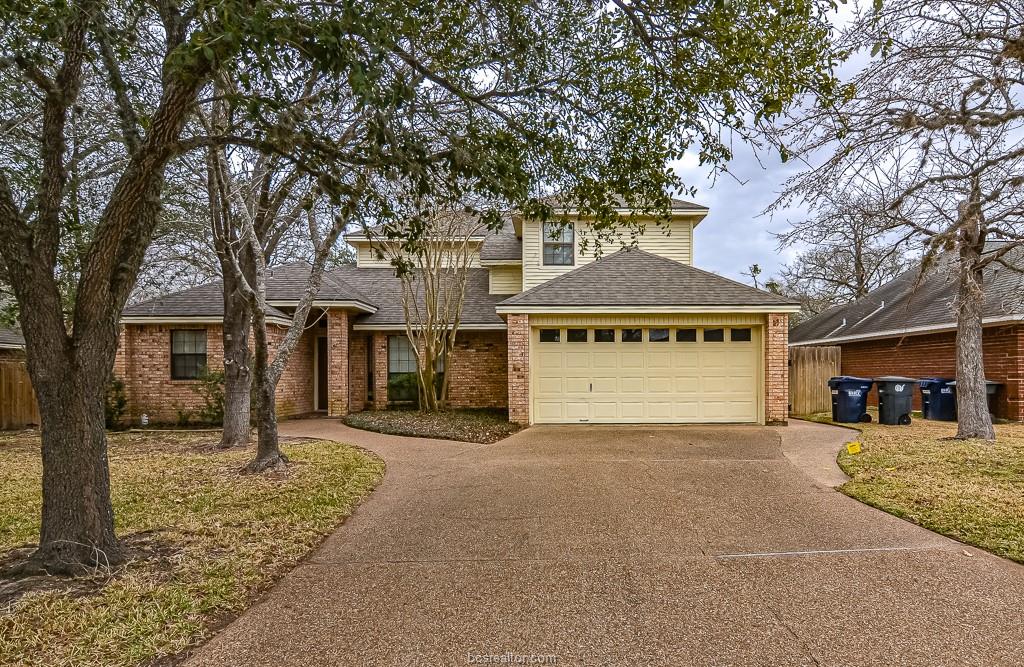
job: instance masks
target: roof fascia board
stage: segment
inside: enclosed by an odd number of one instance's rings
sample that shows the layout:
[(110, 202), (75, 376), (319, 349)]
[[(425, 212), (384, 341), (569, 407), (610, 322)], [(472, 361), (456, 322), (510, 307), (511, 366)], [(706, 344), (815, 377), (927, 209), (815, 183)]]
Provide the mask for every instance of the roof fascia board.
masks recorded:
[[(376, 313), (378, 309), (377, 307), (358, 300), (325, 300), (319, 299), (313, 301), (311, 305), (314, 307), (348, 307), (360, 310), (369, 313)], [(266, 303), (274, 307), (297, 307), (299, 303), (298, 300), (270, 300)]]
[[(789, 347), (794, 347), (818, 345), (833, 345), (839, 343), (852, 342), (864, 340), (873, 340), (912, 335), (921, 335), (931, 333), (940, 333), (950, 331), (955, 331), (957, 327), (956, 323), (935, 324), (896, 330), (889, 330), (863, 334), (859, 334), (830, 338), (823, 338), (789, 343)], [(1002, 324), (1024, 321), (1024, 314), (1014, 314), (1016, 315), (983, 318), (983, 326), (996, 326)]]
[(521, 306), (511, 304), (506, 306), (498, 305), (495, 310), (500, 314), (561, 313), (618, 314), (642, 314), (653, 313), (657, 314), (694, 313), (795, 313), (801, 311), (801, 306), (793, 304), (758, 305), (706, 305), (684, 306), (645, 306), (641, 305), (631, 306)]
[(483, 267), (498, 266), (522, 266), (523, 263), (521, 259), (510, 260), (512, 259), (504, 260), (487, 260), (481, 259), (479, 264)]
[[(370, 331), (406, 331), (406, 324), (382, 324), (358, 323), (353, 325), (353, 330)], [(483, 331), (490, 330), (507, 330), (507, 324), (461, 324), (457, 329), (470, 331), (479, 330)]]

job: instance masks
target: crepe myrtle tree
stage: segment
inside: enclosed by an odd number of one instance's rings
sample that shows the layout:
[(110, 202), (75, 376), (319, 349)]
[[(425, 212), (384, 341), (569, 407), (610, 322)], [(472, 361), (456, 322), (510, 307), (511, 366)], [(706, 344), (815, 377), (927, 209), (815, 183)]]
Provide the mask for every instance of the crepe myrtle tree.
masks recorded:
[[(831, 92), (828, 2), (816, 0), (697, 0), (693, 2), (438, 2), (399, 0), (346, 3), (219, 1), (27, 3), (11, 1), (0, 4), (0, 255), (20, 310), (30, 372), (42, 415), (43, 500), (40, 544), (28, 567), (62, 573), (122, 561), (124, 553), (115, 535), (103, 423), (103, 392), (117, 349), (118, 320), (161, 216), (168, 165), (182, 154), (219, 145), (245, 146), (290, 160), (314, 177), (329, 206), (345, 208), (362, 197), (346, 175), (370, 168), (376, 176), (408, 178), (428, 196), (433, 183), (468, 183), (473, 191), (538, 216), (551, 215), (543, 190), (558, 189), (601, 224), (613, 222), (612, 193), (624, 193), (628, 203), (655, 200), (681, 185), (665, 164), (699, 143), (703, 162), (714, 165), (729, 159), (732, 138), (754, 139), (763, 122), (802, 92)], [(334, 136), (297, 114), (285, 133), (277, 130), (281, 113), (315, 71), (364, 112), (368, 125), (360, 152), (338, 156)], [(194, 121), (197, 109), (212, 101), (218, 76), (237, 82), (236, 102), (253, 125), (227, 134), (208, 134)], [(78, 188), (75, 173), (86, 168), (96, 171), (93, 189)]]
[(813, 166), (789, 182), (779, 205), (801, 200), (812, 212), (805, 227), (822, 226), (827, 234), (837, 231), (837, 209), (828, 193), (851, 191), (864, 194), (857, 204), (870, 212), (874, 227), (891, 237), (922, 245), (926, 271), (945, 253), (942, 266), (956, 277), (956, 356), (959, 438), (995, 438), (987, 405), (982, 346), (983, 317), (985, 313), (984, 270), (994, 264), (1003, 264), (1007, 254), (1024, 241), (1024, 54), (1024, 5), (984, 0), (941, 2), (926, 0), (889, 0), (877, 6), (859, 9), (839, 39), (840, 49), (869, 58), (867, 64), (849, 81), (838, 103), (819, 104), (782, 128), (786, 149), (799, 153)]

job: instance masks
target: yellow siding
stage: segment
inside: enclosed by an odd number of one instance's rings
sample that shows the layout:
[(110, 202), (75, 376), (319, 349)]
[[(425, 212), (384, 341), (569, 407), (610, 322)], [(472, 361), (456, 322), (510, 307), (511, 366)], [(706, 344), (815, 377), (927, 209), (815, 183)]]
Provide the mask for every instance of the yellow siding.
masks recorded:
[[(376, 251), (372, 249), (369, 242), (349, 242), (356, 250), (356, 256), (357, 266), (361, 268), (387, 268), (392, 266), (388, 259), (380, 259)], [(480, 243), (474, 243), (470, 260), (469, 268), (478, 268), (480, 265), (479, 248)]]
[[(592, 240), (585, 254), (581, 255), (580, 248), (581, 240), (591, 234), (585, 221), (576, 223), (576, 249), (574, 266), (545, 266), (542, 262), (542, 225), (536, 221), (525, 221), (523, 227), (523, 269), (524, 273), (523, 290), (528, 289), (592, 261), (594, 249)], [(688, 218), (680, 218), (659, 226), (652, 221), (648, 223), (644, 233), (637, 238), (637, 247), (647, 251), (688, 265), (692, 264), (692, 243), (693, 221)], [(629, 245), (632, 240), (628, 232), (624, 231), (618, 245), (614, 240), (602, 242), (602, 252), (606, 255), (616, 251), (619, 245)]]
[(522, 267), (517, 265), (489, 266), (489, 292), (492, 294), (517, 294), (522, 291), (522, 278), (523, 276)]

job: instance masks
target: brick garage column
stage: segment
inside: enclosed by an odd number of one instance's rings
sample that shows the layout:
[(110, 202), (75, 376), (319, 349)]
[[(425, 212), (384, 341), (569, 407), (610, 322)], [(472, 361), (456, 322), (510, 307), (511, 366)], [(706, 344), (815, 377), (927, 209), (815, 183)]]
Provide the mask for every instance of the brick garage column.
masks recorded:
[(345, 310), (331, 309), (327, 313), (328, 361), (328, 414), (332, 416), (343, 416), (349, 413), (349, 321), (348, 314)]
[(765, 423), (770, 424), (786, 424), (788, 416), (789, 382), (788, 355), (788, 313), (768, 313), (766, 319), (764, 348), (765, 352), (764, 372), (765, 376)]
[(387, 392), (388, 386), (388, 343), (387, 334), (383, 332), (373, 332), (374, 387), (374, 395), (373, 408), (379, 410), (386, 409), (388, 404)]
[(507, 318), (508, 364), (508, 409), (510, 422), (527, 425), (529, 421), (530, 398), (529, 393), (529, 357), (530, 335), (529, 316), (525, 314), (509, 314)]

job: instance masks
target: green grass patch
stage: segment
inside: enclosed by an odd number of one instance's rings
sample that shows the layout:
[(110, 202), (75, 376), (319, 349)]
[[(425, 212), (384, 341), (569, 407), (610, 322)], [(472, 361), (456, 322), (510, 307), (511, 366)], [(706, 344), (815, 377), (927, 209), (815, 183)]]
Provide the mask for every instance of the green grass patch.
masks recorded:
[[(839, 488), (842, 492), (865, 503), (934, 531), (1024, 564), (1024, 423), (996, 424), (996, 442), (952, 439), (958, 426), (954, 423), (915, 419), (911, 426), (886, 426), (873, 423), (856, 425), (861, 431), (862, 453), (851, 455), (842, 449), (837, 462), (851, 480)], [(814, 420), (830, 422), (826, 415)]]
[[(141, 665), (186, 651), (206, 639), (220, 624), (241, 612), (259, 593), (284, 574), (344, 520), (381, 479), (385, 464), (371, 453), (347, 445), (325, 441), (284, 443), (283, 448), (292, 461), (287, 474), (243, 477), (237, 473), (253, 452), (216, 450), (216, 434), (126, 433), (110, 435), (112, 491), (118, 531), (133, 556), (125, 566), (86, 579), (38, 581), (36, 589), (13, 597), (0, 611), (0, 665)], [(0, 436), (0, 555), (36, 540), (39, 526), (41, 468), (37, 438), (29, 436)], [(9, 590), (25, 582), (2, 582)]]
[(394, 409), (390, 410), (370, 411), (351, 414), (344, 418), (345, 423), (355, 428), (389, 434), (482, 443), (492, 443), (509, 436), (521, 429), (519, 425), (508, 422), (507, 412), (498, 410), (449, 410), (430, 413), (411, 409)]

